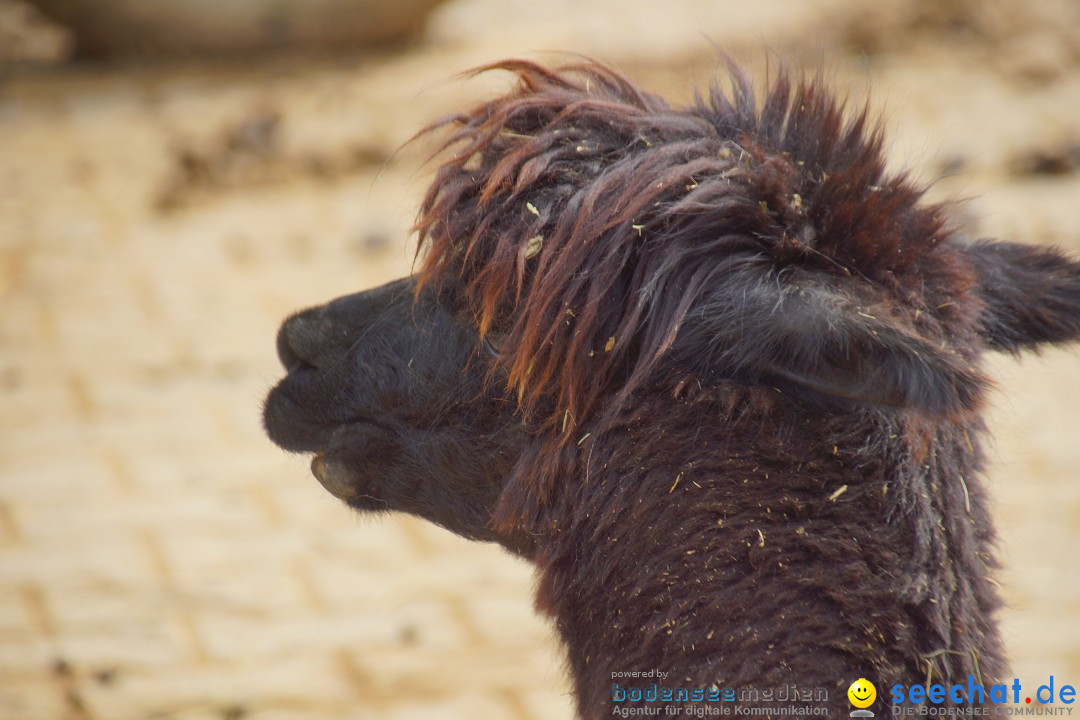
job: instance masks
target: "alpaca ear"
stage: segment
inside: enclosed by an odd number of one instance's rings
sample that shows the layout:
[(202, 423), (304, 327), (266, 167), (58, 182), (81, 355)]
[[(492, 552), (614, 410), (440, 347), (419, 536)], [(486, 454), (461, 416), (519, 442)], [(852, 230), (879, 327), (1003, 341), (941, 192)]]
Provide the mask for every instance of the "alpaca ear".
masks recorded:
[(1012, 352), (1033, 348), (1045, 343), (1060, 343), (1080, 339), (1080, 262), (1071, 260), (1057, 249), (983, 240), (967, 246), (978, 276), (978, 291), (986, 303), (981, 318), (981, 335), (991, 349)]
[(759, 268), (744, 268), (713, 285), (709, 297), (687, 316), (670, 351), (676, 362), (701, 372), (768, 384), (824, 405), (848, 402), (891, 407), (909, 407), (937, 415), (975, 407), (986, 380), (963, 358), (921, 338), (909, 324), (890, 315), (886, 307), (855, 297), (837, 280), (798, 270), (763, 271)]

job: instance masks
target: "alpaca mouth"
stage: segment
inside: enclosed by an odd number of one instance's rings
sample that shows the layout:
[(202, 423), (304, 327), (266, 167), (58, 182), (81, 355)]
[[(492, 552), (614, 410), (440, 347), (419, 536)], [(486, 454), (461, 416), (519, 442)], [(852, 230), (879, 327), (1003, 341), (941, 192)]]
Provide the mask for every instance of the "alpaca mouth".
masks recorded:
[(300, 373), (289, 373), (270, 391), (264, 403), (263, 426), (270, 440), (286, 451), (294, 453), (315, 453), (325, 456), (332, 445), (335, 434), (343, 428), (369, 422), (365, 407), (352, 408), (343, 406), (338, 412), (328, 413), (321, 409), (317, 400), (326, 390), (321, 387), (312, 388), (308, 370)]
[(292, 390), (291, 376), (287, 376), (276, 385), (269, 393), (264, 404), (263, 425), (270, 440), (284, 450), (296, 453), (319, 452), (326, 448), (338, 424), (321, 419), (302, 402), (298, 402), (294, 397), (299, 394)]

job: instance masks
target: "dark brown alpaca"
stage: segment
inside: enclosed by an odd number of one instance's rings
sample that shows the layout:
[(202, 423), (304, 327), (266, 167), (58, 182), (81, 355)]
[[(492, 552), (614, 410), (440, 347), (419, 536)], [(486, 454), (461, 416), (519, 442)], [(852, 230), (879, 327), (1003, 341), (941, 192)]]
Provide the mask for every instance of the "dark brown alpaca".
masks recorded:
[(983, 482), (982, 416), (988, 382), (979, 366), (984, 349), (1011, 352), (1080, 338), (1080, 264), (1051, 249), (964, 239), (949, 228), (946, 208), (922, 202), (920, 187), (883, 169), (882, 138), (861, 113), (851, 117), (818, 85), (779, 78), (758, 102), (746, 77), (732, 70), (730, 92), (716, 86), (693, 106), (675, 108), (594, 62), (553, 70), (519, 60), (497, 66), (517, 74), (513, 91), (433, 127), (446, 133), (444, 158), (419, 214), (422, 266), (416, 276), (302, 312), (283, 324), (277, 347), (289, 374), (267, 399), (265, 419), (270, 437), (287, 450), (315, 453), (313, 472), (330, 491), (361, 511), (409, 511), (472, 539), (495, 541), (534, 561), (539, 569), (538, 607), (553, 618), (568, 650), (579, 714), (586, 719), (612, 715), (614, 672), (664, 670), (669, 688), (823, 688), (832, 713), (850, 712), (845, 690), (859, 676), (877, 684), (879, 717), (895, 684), (1001, 682), (1008, 668), (995, 624), (993, 534)]

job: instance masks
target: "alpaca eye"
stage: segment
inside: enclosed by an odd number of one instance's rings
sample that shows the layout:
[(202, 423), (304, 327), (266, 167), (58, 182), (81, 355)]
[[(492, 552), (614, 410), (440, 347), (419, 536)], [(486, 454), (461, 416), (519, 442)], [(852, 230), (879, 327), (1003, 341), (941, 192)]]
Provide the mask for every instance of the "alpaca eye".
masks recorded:
[(499, 356), (502, 352), (502, 345), (503, 337), (492, 333), (489, 333), (482, 338), (482, 346), (487, 353), (493, 357)]

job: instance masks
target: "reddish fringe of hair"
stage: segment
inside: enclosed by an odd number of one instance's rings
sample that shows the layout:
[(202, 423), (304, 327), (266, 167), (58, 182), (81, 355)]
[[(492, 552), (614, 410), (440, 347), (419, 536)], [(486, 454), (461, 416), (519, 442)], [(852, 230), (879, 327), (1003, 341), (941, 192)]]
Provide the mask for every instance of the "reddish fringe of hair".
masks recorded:
[(494, 368), (517, 395), (525, 417), (569, 440), (573, 427), (596, 413), (601, 399), (612, 418), (622, 402), (645, 383), (673, 341), (688, 310), (708, 289), (709, 267), (731, 249), (751, 245), (780, 264), (793, 260), (820, 263), (826, 271), (862, 275), (874, 282), (896, 285), (898, 276), (919, 272), (919, 260), (946, 233), (938, 207), (917, 205), (923, 191), (904, 178), (885, 175), (881, 132), (868, 129), (867, 109), (851, 115), (817, 83), (781, 72), (758, 101), (748, 77), (730, 64), (726, 92), (720, 79), (690, 107), (674, 108), (601, 63), (586, 61), (552, 70), (525, 60), (508, 60), (472, 71), (508, 70), (518, 79), (511, 92), (426, 127), (419, 135), (444, 132), (437, 154), (444, 158), (421, 205), (417, 224), (420, 287), (458, 283), (481, 333), (502, 348)]

